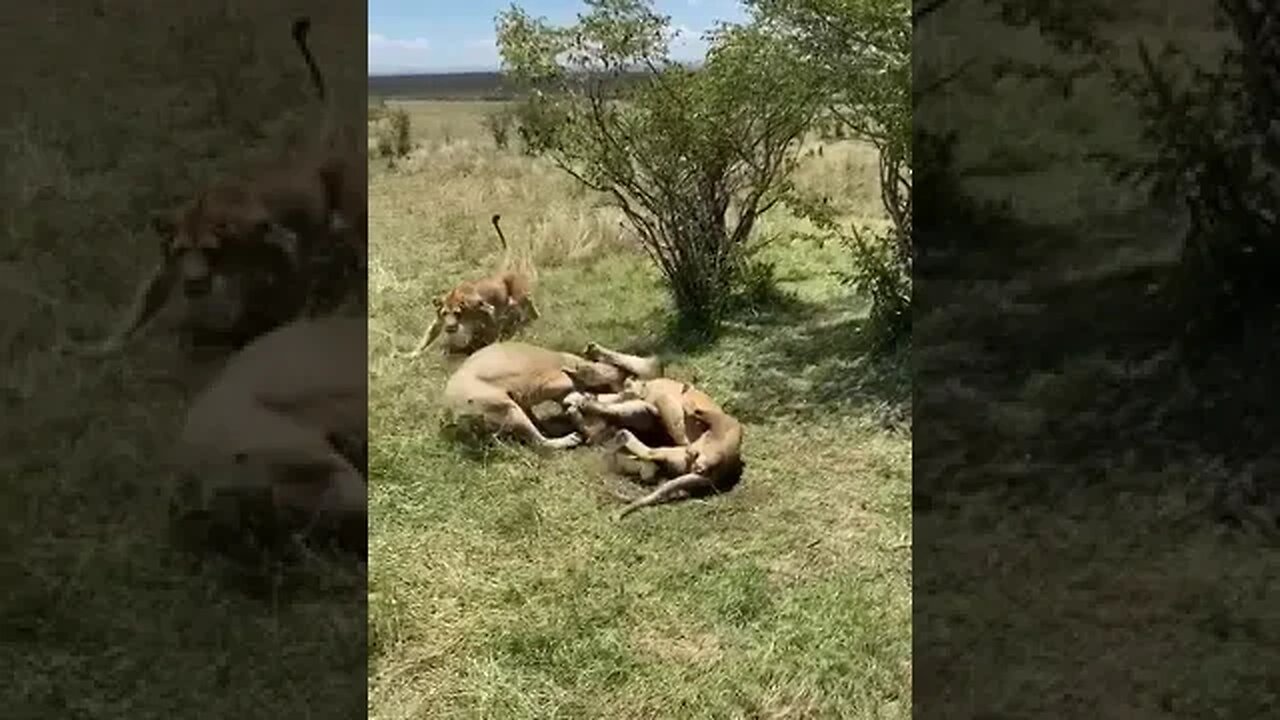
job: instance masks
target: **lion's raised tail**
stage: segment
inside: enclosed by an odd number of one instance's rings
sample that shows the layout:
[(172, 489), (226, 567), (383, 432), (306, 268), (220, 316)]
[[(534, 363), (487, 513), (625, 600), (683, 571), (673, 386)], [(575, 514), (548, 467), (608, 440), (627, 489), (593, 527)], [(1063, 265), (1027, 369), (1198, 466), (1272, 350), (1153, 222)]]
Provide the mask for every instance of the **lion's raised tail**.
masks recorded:
[(311, 26), (311, 21), (309, 17), (304, 16), (294, 19), (292, 26), (292, 36), (307, 65), (312, 83), (316, 90), (318, 97), (321, 101), (326, 100), (327, 90), (323, 74), (309, 48), (307, 40)]
[(309, 46), (308, 38), (312, 23), (310, 17), (300, 16), (293, 21), (291, 33), (295, 43), (306, 64), (311, 81), (319, 100), (325, 104), (325, 113), (317, 139), (323, 145), (331, 145), (338, 140), (339, 122), (339, 109), (336, 100), (329, 92), (324, 75)]
[(512, 253), (512, 249), (500, 225), (501, 215), (496, 213), (491, 216), (491, 222), (495, 229), (502, 247), (502, 257), (499, 270), (504, 271), (515, 270), (524, 275), (532, 285), (537, 281), (537, 269), (532, 257), (532, 248), (528, 248), (526, 252), (519, 255), (519, 267), (513, 267), (513, 260), (516, 256)]

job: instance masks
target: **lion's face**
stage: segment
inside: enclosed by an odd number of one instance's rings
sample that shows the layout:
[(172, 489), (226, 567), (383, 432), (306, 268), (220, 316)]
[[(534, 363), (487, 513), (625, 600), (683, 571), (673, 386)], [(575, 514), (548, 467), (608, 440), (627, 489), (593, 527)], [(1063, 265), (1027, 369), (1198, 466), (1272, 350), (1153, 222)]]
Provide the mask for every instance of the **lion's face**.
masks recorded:
[(451, 351), (465, 351), (477, 343), (487, 340), (492, 335), (495, 325), (495, 315), (494, 308), (477, 295), (450, 293), (435, 300), (439, 321), (444, 334), (444, 342)]
[(261, 296), (288, 271), (290, 264), (287, 248), (281, 247), (283, 230), (264, 219), (253, 218), (201, 203), (197, 203), (174, 215), (158, 216), (152, 220), (153, 230), (158, 234), (166, 260), (176, 276), (176, 282), (186, 306), (189, 326), (216, 332), (229, 332), (237, 328), (250, 310), (255, 297)]

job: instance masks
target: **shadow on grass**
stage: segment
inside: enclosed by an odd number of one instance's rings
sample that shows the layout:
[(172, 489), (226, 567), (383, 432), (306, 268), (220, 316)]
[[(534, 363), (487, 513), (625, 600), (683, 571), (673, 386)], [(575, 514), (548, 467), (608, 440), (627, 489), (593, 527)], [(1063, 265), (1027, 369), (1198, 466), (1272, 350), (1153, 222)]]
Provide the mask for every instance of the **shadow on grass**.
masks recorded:
[(785, 417), (821, 422), (825, 418), (862, 416), (884, 427), (898, 427), (910, 424), (911, 409), (910, 344), (884, 352), (854, 297), (839, 297), (826, 302), (808, 302), (788, 293), (776, 292), (764, 303), (757, 303), (734, 314), (717, 333), (695, 333), (671, 324), (667, 335), (642, 351), (656, 352), (662, 356), (707, 357), (708, 372), (729, 386), (725, 407), (747, 423), (769, 422)]
[(743, 357), (742, 379), (736, 402), (744, 416), (763, 419), (781, 414), (816, 419), (831, 415), (860, 414), (887, 426), (911, 423), (909, 346), (890, 353), (880, 352), (865, 318), (849, 318), (829, 322), (812, 322), (794, 325), (777, 332), (755, 337), (751, 352)]
[[(1170, 292), (1176, 267), (1167, 260), (1152, 260), (1132, 250), (1150, 246), (1152, 228), (1112, 226), (1109, 220), (1073, 230), (1008, 225), (994, 252), (970, 251), (959, 266), (917, 278), (916, 297), (926, 316), (915, 339), (919, 390), (916, 410), (929, 420), (923, 443), (916, 445), (916, 489), (925, 493), (1003, 488), (1022, 502), (1049, 502), (1082, 486), (1105, 485), (1110, 491), (1168, 489), (1170, 467), (1198, 467), (1215, 456), (1239, 467), (1270, 453), (1280, 420), (1270, 400), (1280, 389), (1280, 378), (1267, 367), (1277, 345), (1264, 336), (1255, 343), (1211, 348), (1212, 362), (1192, 362), (1182, 341), (1183, 318)], [(1187, 479), (1188, 489), (1197, 496), (1214, 490), (1203, 479)], [(1016, 255), (1003, 250), (1023, 236), (1029, 245)], [(1110, 235), (1105, 245), (1089, 239), (1098, 225)], [(1097, 265), (1095, 272), (1079, 273), (1080, 265)]]
[(755, 291), (752, 295), (735, 298), (719, 327), (695, 320), (689, 320), (676, 313), (667, 316), (662, 335), (646, 346), (638, 346), (634, 352), (647, 352), (663, 354), (696, 356), (712, 349), (716, 342), (732, 335), (735, 328), (748, 327), (762, 331), (812, 320), (822, 313), (822, 306), (801, 300), (792, 293), (775, 286)]
[(464, 418), (452, 418), (441, 413), (438, 424), (440, 437), (448, 447), (467, 460), (478, 463), (487, 463), (503, 452), (504, 444), (493, 433), (487, 432), (480, 422)]

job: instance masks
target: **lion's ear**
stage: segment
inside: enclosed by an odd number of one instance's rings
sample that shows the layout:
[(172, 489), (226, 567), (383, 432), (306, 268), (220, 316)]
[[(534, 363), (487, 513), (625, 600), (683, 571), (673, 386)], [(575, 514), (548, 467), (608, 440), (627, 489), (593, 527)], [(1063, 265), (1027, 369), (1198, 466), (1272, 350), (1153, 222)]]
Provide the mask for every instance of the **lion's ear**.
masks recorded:
[(445, 296), (441, 295), (442, 296), (436, 296), (432, 298), (432, 303), (434, 307), (438, 310), (442, 309), (444, 304)]

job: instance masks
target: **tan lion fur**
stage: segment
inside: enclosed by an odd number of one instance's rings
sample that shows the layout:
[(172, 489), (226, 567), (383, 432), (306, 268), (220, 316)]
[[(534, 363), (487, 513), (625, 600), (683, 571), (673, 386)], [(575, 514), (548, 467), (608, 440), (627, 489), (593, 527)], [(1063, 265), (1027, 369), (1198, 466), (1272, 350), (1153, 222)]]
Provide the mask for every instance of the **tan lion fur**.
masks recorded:
[(333, 437), (362, 440), (367, 436), (367, 334), (363, 318), (299, 319), (265, 334), (231, 357), (221, 371), (190, 405), (171, 458), (180, 477), (201, 483), (205, 491), (267, 492), (276, 511), (306, 517), (309, 526), (324, 528), (360, 520), (366, 512), (365, 468), (356, 466), (334, 446)]
[(434, 299), (435, 316), (415, 347), (405, 357), (418, 357), (443, 331), (448, 352), (456, 353), (469, 352), (510, 335), (512, 331), (538, 318), (540, 314), (533, 300), (534, 270), (531, 264), (522, 269), (511, 269), (511, 250), (500, 225), (500, 215), (495, 214), (490, 218), (502, 245), (503, 257), (499, 271), (484, 278), (462, 281), (444, 294)]
[[(118, 329), (102, 342), (81, 352), (97, 356), (119, 350), (158, 314), (177, 290), (185, 304), (179, 326), (191, 339), (204, 337), (236, 348), (302, 312), (325, 312), (333, 307), (332, 295), (354, 294), (363, 306), (367, 257), (367, 169), (358, 148), (339, 139), (336, 103), (329, 99), (325, 120), (310, 147), (285, 163), (214, 183), (172, 211), (153, 214), (150, 228), (160, 239), (161, 257), (140, 282)], [(306, 63), (320, 100), (328, 99), (323, 76), (306, 44), (311, 20), (300, 17), (293, 25), (293, 38)]]
[(566, 396), (577, 390), (617, 392), (627, 376), (625, 371), (612, 365), (591, 361), (571, 353), (561, 352), (519, 342), (499, 342), (482, 348), (463, 361), (446, 383), (443, 395), (445, 405), (456, 418), (476, 418), (491, 432), (509, 433), (530, 444), (549, 449), (568, 449), (583, 443), (583, 429), (556, 438), (548, 438), (531, 417), (533, 407), (545, 402), (561, 403)]

